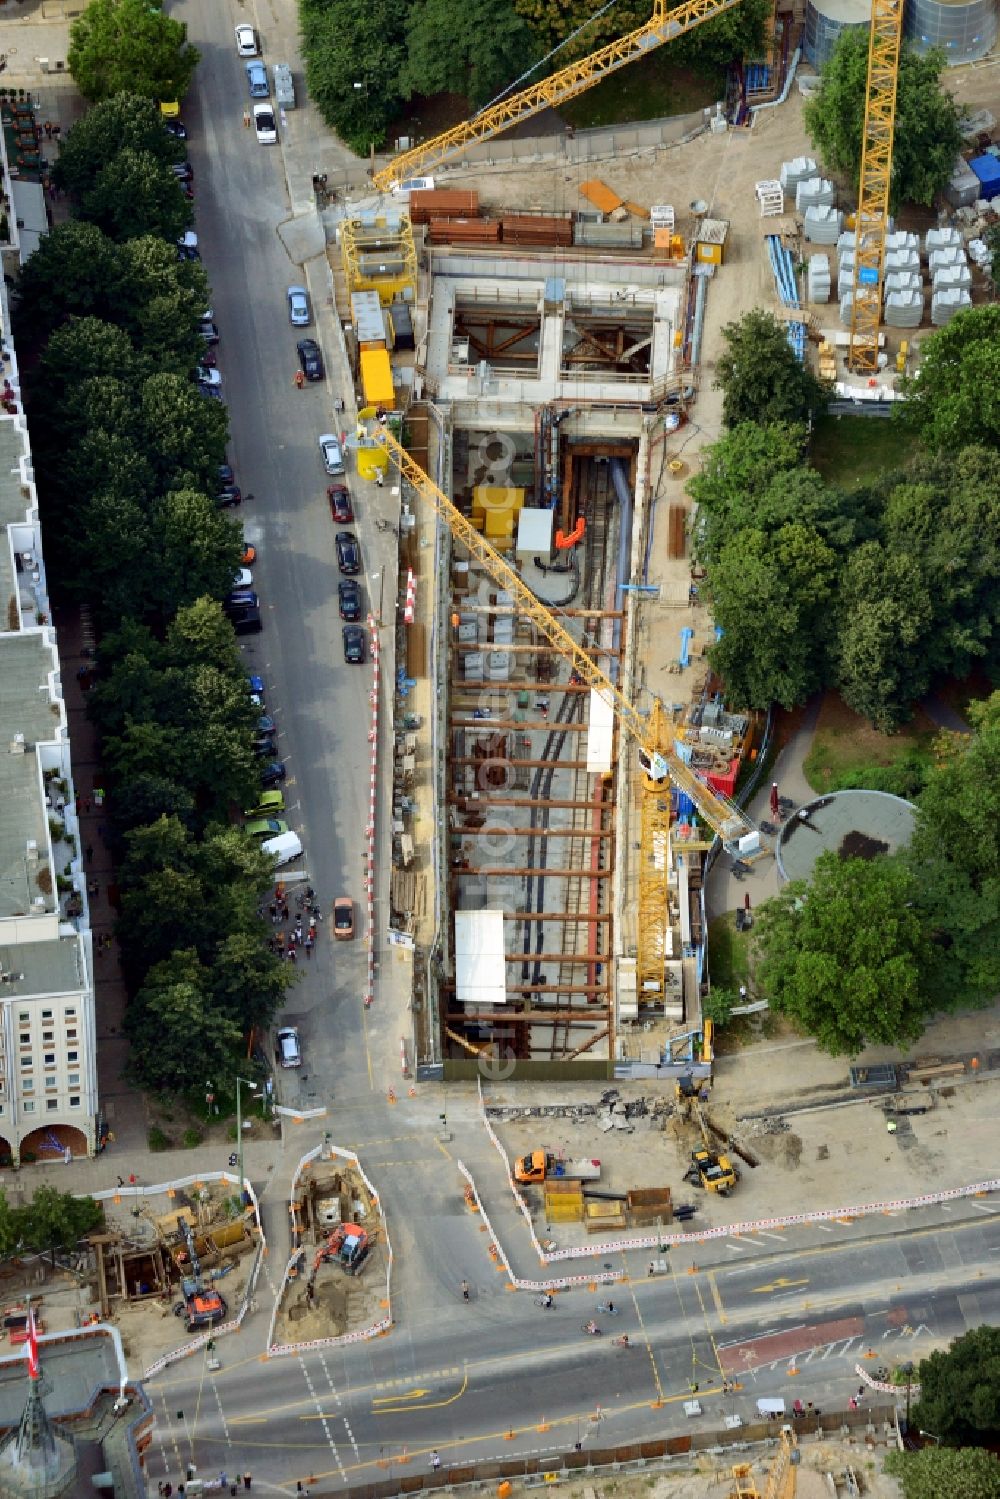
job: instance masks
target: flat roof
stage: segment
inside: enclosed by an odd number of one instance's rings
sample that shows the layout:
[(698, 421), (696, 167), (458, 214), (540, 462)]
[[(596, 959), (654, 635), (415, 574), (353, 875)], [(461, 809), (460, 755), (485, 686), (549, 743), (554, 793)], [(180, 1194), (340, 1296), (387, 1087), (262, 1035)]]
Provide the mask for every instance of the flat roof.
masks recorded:
[[(0, 918), (30, 913), (35, 897), (45, 896), (47, 911), (55, 910), (55, 879), (50, 865), (48, 824), (35, 745), (59, 740), (62, 723), (61, 703), (51, 697), (48, 678), (58, 667), (55, 652), (41, 632), (0, 635)], [(11, 752), (17, 735), (23, 735), (24, 752)]]
[(23, 493), (21, 487), (20, 459), (27, 454), (27, 434), (17, 426), (15, 417), (0, 414), (0, 526), (5, 527), (14, 522), (23, 521), (31, 503)]
[(781, 829), (776, 848), (778, 870), (784, 880), (808, 879), (820, 854), (832, 850), (844, 857), (873, 857), (905, 847), (912, 835), (915, 817), (915, 806), (899, 797), (875, 790), (851, 789), (820, 797), (797, 810)]
[(455, 911), (455, 930), (456, 998), (458, 1003), (479, 1005), (507, 1003), (503, 911), (482, 909), (473, 911)]
[[(85, 1337), (68, 1337), (62, 1333), (39, 1337), (39, 1360), (45, 1384), (44, 1402), (47, 1413), (56, 1418), (90, 1408), (99, 1387), (120, 1387), (126, 1377), (126, 1370), (120, 1362), (113, 1337), (107, 1332), (95, 1331), (93, 1335)], [(0, 1428), (9, 1428), (19, 1421), (27, 1396), (27, 1359), (23, 1351), (21, 1356), (0, 1358)]]
[(78, 935), (34, 942), (25, 941), (13, 946), (0, 946), (0, 970), (5, 978), (0, 995), (0, 1003), (40, 996), (73, 995), (87, 987), (87, 977), (81, 939)]

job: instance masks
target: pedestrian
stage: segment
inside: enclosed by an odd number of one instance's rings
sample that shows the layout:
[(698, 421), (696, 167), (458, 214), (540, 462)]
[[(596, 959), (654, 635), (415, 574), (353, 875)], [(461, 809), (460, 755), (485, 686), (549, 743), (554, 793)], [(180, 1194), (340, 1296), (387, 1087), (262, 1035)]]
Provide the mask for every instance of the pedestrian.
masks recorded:
[(300, 370), (295, 372), (293, 379), (297, 389), (301, 390), (304, 386), (305, 380), (303, 372)]
[(468, 1281), (463, 1279), (461, 1286), (463, 1300), (467, 1302), (470, 1300), (470, 1289)]
[(86, 861), (88, 864), (93, 862), (94, 854), (94, 849), (92, 844), (87, 844), (85, 851)]
[(173, 1492), (172, 1485), (168, 1480), (163, 1486), (163, 1493), (164, 1499), (169, 1499)]
[(296, 1493), (301, 1494), (305, 1492), (301, 1480), (297, 1480), (296, 1487)]
[(117, 1180), (117, 1184), (118, 1188), (123, 1188), (125, 1184), (124, 1179), (121, 1175), (118, 1175)]
[(89, 896), (93, 899), (99, 894), (99, 882), (95, 879), (91, 879), (88, 883), (87, 887)]
[(377, 469), (376, 474), (376, 482), (378, 487), (380, 488), (384, 486), (384, 481), (382, 471), (381, 469)]
[(306, 939), (304, 945), (306, 953), (307, 959), (311, 961), (314, 943), (312, 937)]
[(64, 1164), (71, 1164), (73, 1159), (73, 1154), (72, 1150), (69, 1146), (65, 1146), (63, 1153), (63, 1160)]
[(437, 1450), (433, 1450), (431, 1454), (431, 1464), (432, 1470), (437, 1471), (441, 1465), (441, 1461)]
[(343, 413), (345, 407), (343, 398), (337, 398), (335, 405), (335, 410), (338, 414)]
[(250, 1472), (248, 1471), (243, 1474), (243, 1485), (245, 1490), (250, 1490), (252, 1479)]
[(251, 121), (251, 116), (248, 108), (244, 108), (243, 115), (243, 123), (245, 128), (249, 128)]
[(648, 1276), (651, 1277), (655, 1274), (655, 1262), (651, 1261), (648, 1266)]
[(278, 910), (277, 903), (272, 900), (269, 905), (268, 909), (271, 921), (273, 925), (276, 925), (278, 920)]
[(230, 1493), (231, 1499), (235, 1499), (238, 1491), (238, 1483), (235, 1481), (230, 1484)]
[(219, 1480), (220, 1484), (223, 1489), (228, 1486), (228, 1477), (225, 1470), (220, 1470)]
[(287, 902), (284, 902), (282, 906), (282, 920), (286, 922), (290, 920), (290, 911)]
[(89, 814), (91, 809), (91, 799), (89, 796), (84, 798), (83, 809), (86, 814)]
[(813, 1403), (811, 1400), (807, 1402), (806, 1407), (807, 1414), (812, 1414), (814, 1409)]
[(856, 1411), (858, 1403), (856, 1398), (853, 1395), (849, 1400), (849, 1408)]
[(865, 1392), (865, 1387), (863, 1384), (858, 1387), (858, 1397), (859, 1401), (864, 1398)]
[(164, 1483), (161, 1479), (158, 1484), (158, 1495), (162, 1497), (164, 1493)]
[(291, 946), (288, 952), (288, 958), (293, 964), (297, 962), (297, 955), (295, 947)]
[[(129, 1186), (135, 1186), (137, 1183), (137, 1178), (134, 1173), (130, 1173), (128, 1180)], [(193, 1477), (193, 1473), (189, 1473), (188, 1476), (189, 1478)]]
[(47, 140), (51, 140), (53, 128), (51, 121), (46, 121), (44, 124), (44, 129)]
[(275, 938), (276, 946), (279, 954), (282, 954), (284, 950), (285, 940), (284, 932), (279, 931)]

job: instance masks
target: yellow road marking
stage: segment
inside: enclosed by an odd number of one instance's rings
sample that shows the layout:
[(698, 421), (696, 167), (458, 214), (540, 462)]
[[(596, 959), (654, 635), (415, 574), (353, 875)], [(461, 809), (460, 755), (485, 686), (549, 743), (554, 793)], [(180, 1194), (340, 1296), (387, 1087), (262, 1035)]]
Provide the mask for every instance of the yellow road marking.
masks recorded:
[(721, 1296), (714, 1271), (707, 1272), (707, 1279), (713, 1298), (718, 1316), (721, 1324), (726, 1325), (728, 1320), (723, 1307)]
[(766, 1294), (777, 1290), (809, 1285), (809, 1278), (794, 1280), (782, 1277), (768, 1284), (752, 1288), (752, 1294)]
[(380, 1397), (373, 1397), (372, 1404), (377, 1405), (384, 1404), (394, 1400), (399, 1401), (405, 1401), (419, 1399), (424, 1397), (432, 1392), (427, 1389), (421, 1388), (410, 1391), (400, 1393), (396, 1395)]

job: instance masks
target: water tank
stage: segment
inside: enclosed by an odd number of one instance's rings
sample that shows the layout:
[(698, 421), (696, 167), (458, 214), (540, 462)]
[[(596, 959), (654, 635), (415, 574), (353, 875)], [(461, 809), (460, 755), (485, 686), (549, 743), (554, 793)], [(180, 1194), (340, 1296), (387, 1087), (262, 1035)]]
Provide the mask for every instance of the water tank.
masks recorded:
[(907, 0), (904, 17), (904, 37), (916, 51), (924, 52), (932, 48), (941, 48), (950, 66), (980, 60), (994, 48), (998, 33), (998, 0)]
[(847, 29), (869, 26), (871, 13), (870, 0), (807, 0), (803, 46), (805, 56), (809, 63), (818, 70), (830, 59), (840, 35)]

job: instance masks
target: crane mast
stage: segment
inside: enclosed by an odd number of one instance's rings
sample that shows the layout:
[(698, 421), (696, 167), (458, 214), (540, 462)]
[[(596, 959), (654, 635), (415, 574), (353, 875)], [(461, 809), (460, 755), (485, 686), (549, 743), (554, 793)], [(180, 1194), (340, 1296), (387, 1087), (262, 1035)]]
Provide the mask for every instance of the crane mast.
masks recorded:
[(381, 427), (376, 435), (414, 492), (430, 503), (468, 553), (514, 601), (517, 609), (570, 665), (578, 679), (600, 694), (612, 708), (620, 724), (636, 743), (644, 782), (640, 808), (640, 864), (638, 873), (637, 978), (640, 996), (652, 1003), (663, 997), (671, 805), (669, 781), (686, 794), (707, 824), (729, 845), (741, 844), (746, 852), (760, 847), (759, 833), (751, 819), (731, 800), (707, 785), (679, 758), (662, 704), (656, 699), (648, 719), (620, 691), (593, 657), (536, 597), (513, 568), (489, 544), (389, 431)]
[(387, 166), (373, 173), (372, 184), (383, 193), (409, 178), (428, 173), (454, 157), (461, 155), (468, 146), (487, 139), (548, 108), (558, 108), (608, 75), (742, 2), (738, 0), (688, 0), (668, 11), (667, 0), (654, 0), (653, 16), (647, 23), (535, 84), (483, 109), (479, 114), (396, 156)]
[(904, 0), (873, 0), (870, 36), (864, 130), (858, 206), (856, 218), (850, 341), (847, 364), (854, 373), (875, 373), (878, 368), (878, 336), (881, 319), (884, 278), (885, 243), (889, 213), (895, 118)]

